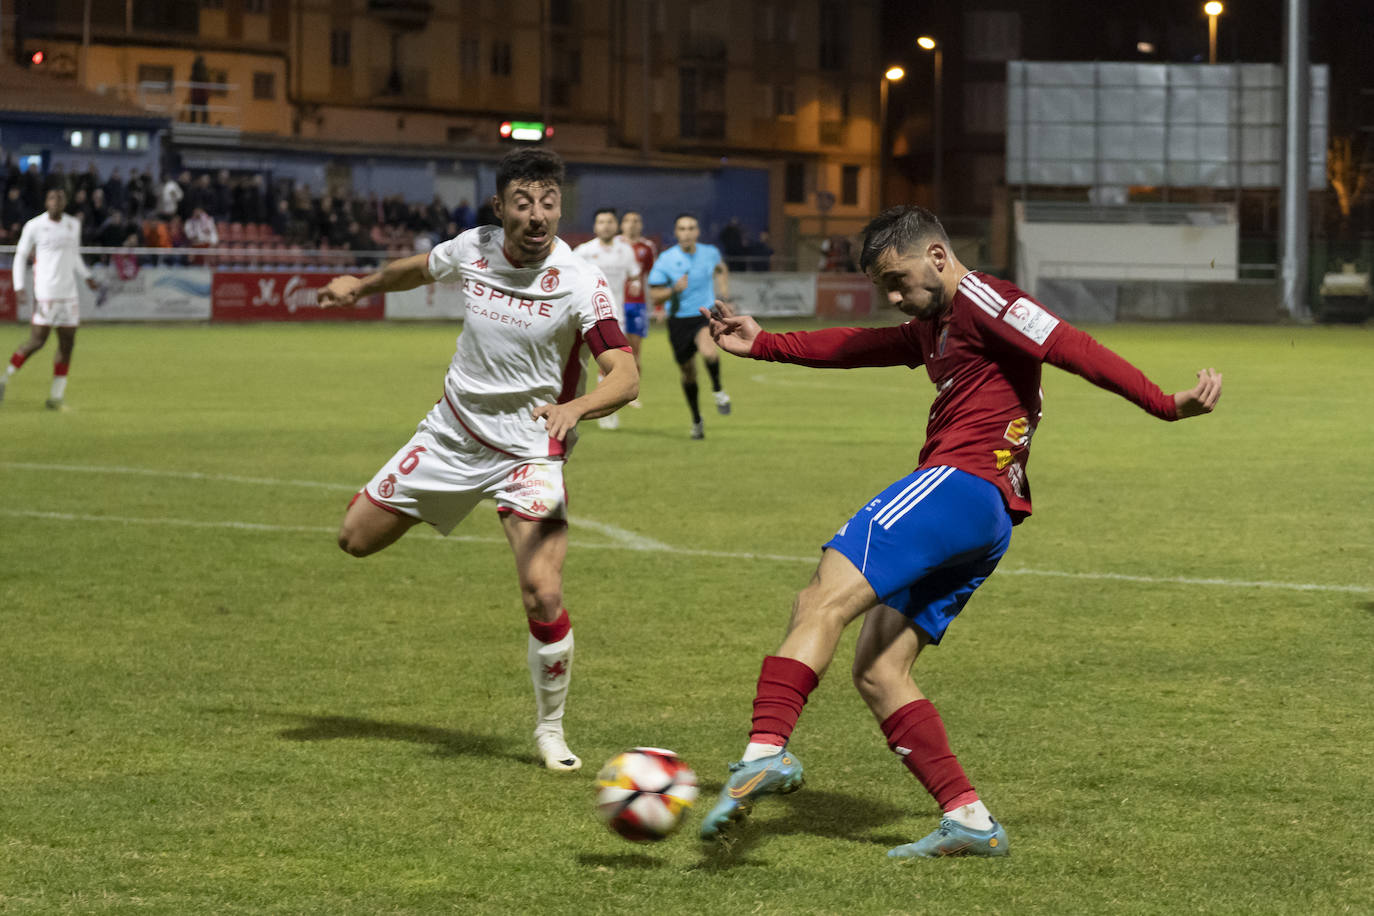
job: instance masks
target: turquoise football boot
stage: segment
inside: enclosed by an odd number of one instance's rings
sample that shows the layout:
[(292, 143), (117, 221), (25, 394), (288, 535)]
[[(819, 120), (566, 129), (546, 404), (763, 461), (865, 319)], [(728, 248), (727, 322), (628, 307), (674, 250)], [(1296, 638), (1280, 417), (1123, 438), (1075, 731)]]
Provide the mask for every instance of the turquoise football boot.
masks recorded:
[(783, 748), (778, 754), (748, 762), (740, 761), (729, 764), (731, 775), (722, 789), (717, 803), (704, 817), (700, 831), (701, 839), (708, 841), (718, 839), (728, 824), (742, 820), (747, 815), (754, 800), (762, 796), (772, 794), (788, 794), (801, 788), (804, 784), (802, 763), (795, 754)]
[(922, 857), (967, 856), (996, 857), (1009, 855), (1009, 842), (1004, 828), (994, 819), (989, 830), (976, 830), (962, 825), (948, 818), (941, 818), (938, 829), (916, 842), (899, 846), (888, 851), (888, 858), (907, 859)]

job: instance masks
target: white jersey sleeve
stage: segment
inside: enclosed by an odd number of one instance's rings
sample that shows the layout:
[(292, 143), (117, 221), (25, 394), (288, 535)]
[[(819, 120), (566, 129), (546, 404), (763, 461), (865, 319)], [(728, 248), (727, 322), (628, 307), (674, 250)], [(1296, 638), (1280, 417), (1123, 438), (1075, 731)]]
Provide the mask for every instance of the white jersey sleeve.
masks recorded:
[(28, 288), (29, 261), (33, 254), (35, 246), (35, 224), (31, 219), (23, 227), (16, 251), (12, 273), (14, 290), (19, 293)]
[(465, 238), (475, 229), (436, 245), (429, 251), (428, 269), (432, 277), (438, 282), (455, 283), (462, 279), (461, 270), (463, 249)]

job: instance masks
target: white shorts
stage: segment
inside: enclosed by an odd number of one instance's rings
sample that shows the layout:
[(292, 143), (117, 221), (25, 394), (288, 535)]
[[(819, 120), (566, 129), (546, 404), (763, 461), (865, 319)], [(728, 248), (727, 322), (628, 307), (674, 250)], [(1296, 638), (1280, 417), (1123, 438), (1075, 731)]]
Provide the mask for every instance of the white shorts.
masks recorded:
[(31, 322), (35, 325), (65, 327), (77, 327), (79, 323), (79, 300), (74, 299), (61, 299), (35, 300), (35, 304)]
[(465, 431), (446, 429), (434, 420), (441, 418), (437, 408), (422, 421), (415, 435), (378, 471), (364, 489), (365, 498), (388, 511), (426, 521), (446, 536), (485, 498), (495, 499), (500, 514), (512, 514), (525, 519), (567, 523), (567, 498), (562, 459), (522, 458), (497, 452), (471, 438)]

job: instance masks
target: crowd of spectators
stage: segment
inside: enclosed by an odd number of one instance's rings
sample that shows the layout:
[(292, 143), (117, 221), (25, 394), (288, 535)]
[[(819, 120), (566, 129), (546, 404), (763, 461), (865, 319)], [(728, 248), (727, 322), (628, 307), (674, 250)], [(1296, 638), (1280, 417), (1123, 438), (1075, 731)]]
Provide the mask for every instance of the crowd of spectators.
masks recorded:
[[(356, 196), (349, 192), (315, 194), (309, 185), (294, 185), (290, 181), (266, 182), (261, 174), (232, 174), (227, 170), (175, 173), (156, 180), (148, 168), (123, 175), (117, 167), (103, 177), (94, 163), (78, 173), (55, 163), (45, 175), (34, 163), (21, 172), (12, 157), (0, 155), (0, 244), (15, 244), (25, 221), (43, 212), (46, 192), (57, 187), (67, 192), (67, 212), (81, 219), (85, 246), (156, 248), (213, 248), (242, 253), (216, 255), (216, 261), (249, 265), (286, 263), (303, 251), (332, 252), (328, 266), (364, 265), (425, 250), (475, 224), (479, 218), (466, 200), (450, 209), (437, 196), (428, 204), (407, 203), (402, 196)], [(152, 259), (176, 262), (199, 260), (191, 252)]]

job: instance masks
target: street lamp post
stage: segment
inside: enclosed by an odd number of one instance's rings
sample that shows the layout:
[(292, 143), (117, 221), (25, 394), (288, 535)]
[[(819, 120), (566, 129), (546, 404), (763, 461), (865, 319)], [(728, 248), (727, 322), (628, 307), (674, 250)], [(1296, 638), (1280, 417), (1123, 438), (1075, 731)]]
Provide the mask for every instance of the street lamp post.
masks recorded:
[(877, 210), (882, 211), (885, 197), (885, 183), (889, 151), (888, 130), (888, 108), (889, 84), (901, 80), (905, 75), (902, 67), (894, 65), (886, 70), (880, 84), (879, 145), (879, 156)]
[(942, 46), (934, 37), (922, 36), (917, 39), (918, 46), (924, 50), (933, 52), (934, 57), (933, 62), (934, 68), (932, 122), (933, 144), (932, 209), (938, 216), (942, 203), (942, 160), (943, 156), (942, 137)]
[(1203, 5), (1203, 10), (1209, 19), (1209, 64), (1217, 64), (1217, 30), (1218, 18), (1224, 10), (1223, 4), (1214, 0), (1210, 0)]

